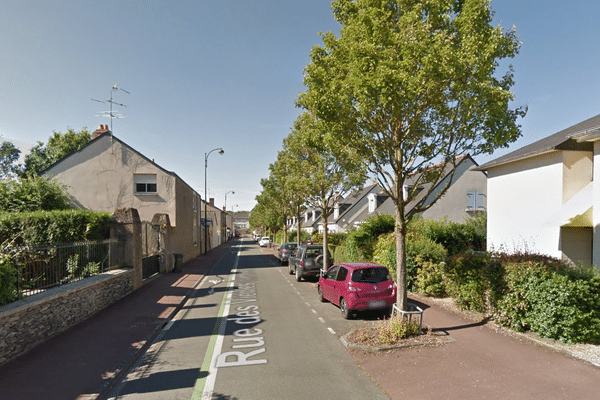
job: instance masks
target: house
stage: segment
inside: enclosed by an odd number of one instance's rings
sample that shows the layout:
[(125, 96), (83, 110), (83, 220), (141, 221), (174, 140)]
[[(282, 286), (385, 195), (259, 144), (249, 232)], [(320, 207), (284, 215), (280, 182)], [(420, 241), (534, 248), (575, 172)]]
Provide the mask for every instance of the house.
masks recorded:
[[(430, 196), (425, 197), (431, 184), (422, 185), (416, 189), (420, 192), (415, 199), (405, 207), (408, 216), (416, 211), (416, 206), (420, 204), (428, 205), (434, 203), (429, 209), (420, 213), (424, 219), (436, 219), (446, 218), (450, 221), (462, 223), (479, 213), (486, 212), (487, 177), (485, 173), (477, 169), (478, 165), (470, 155), (459, 156), (454, 174), (451, 178), (452, 166), (448, 167), (444, 173), (444, 177), (436, 186)], [(353, 227), (357, 227), (367, 218), (376, 214), (384, 214), (395, 215), (395, 207), (393, 201), (377, 184), (373, 184), (352, 193), (340, 202), (340, 213), (336, 215), (336, 209), (328, 225), (329, 232), (345, 232)], [(414, 186), (415, 179), (408, 178), (403, 189), (406, 194)], [(452, 177), (452, 182), (444, 195), (435, 201), (436, 198)], [(320, 219), (317, 224), (321, 233), (323, 228)]]
[(503, 250), (509, 252), (528, 251), (560, 258), (575, 263), (580, 262), (584, 265), (600, 265), (600, 234), (596, 227), (600, 222), (600, 204), (595, 207), (595, 202), (600, 202), (600, 185), (594, 185), (594, 177), (600, 176), (600, 114), (482, 165), (479, 169), (488, 173), (488, 198), (487, 241), (489, 250)]
[(141, 221), (151, 221), (155, 214), (167, 214), (173, 229), (170, 240), (171, 252), (183, 254), (186, 261), (204, 253), (204, 213), (206, 208), (209, 238), (209, 250), (221, 244), (225, 239), (222, 226), (221, 210), (214, 206), (214, 199), (208, 204), (202, 200), (199, 194), (174, 173), (161, 167), (113, 135), (106, 125), (102, 125), (93, 134), (91, 141), (79, 150), (58, 161), (40, 174), (44, 177), (54, 179), (66, 185), (74, 207), (87, 210), (111, 212), (119, 208), (137, 208)]

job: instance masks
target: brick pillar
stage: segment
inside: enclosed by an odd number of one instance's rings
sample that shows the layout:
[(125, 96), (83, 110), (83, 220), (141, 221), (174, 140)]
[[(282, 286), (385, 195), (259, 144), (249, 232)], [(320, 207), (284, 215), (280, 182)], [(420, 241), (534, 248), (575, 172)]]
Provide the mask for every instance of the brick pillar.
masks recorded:
[(171, 230), (170, 219), (168, 214), (155, 214), (152, 220), (152, 226), (158, 226), (160, 254), (160, 262), (159, 273), (165, 273), (173, 271), (174, 263), (173, 252), (171, 248), (170, 234)]
[(111, 237), (115, 237), (119, 240), (122, 251), (122, 259), (125, 266), (133, 267), (134, 271), (133, 288), (135, 290), (142, 286), (143, 279), (142, 262), (142, 249), (141, 226), (139, 215), (137, 210), (132, 208), (122, 208), (115, 210), (112, 218), (111, 229)]

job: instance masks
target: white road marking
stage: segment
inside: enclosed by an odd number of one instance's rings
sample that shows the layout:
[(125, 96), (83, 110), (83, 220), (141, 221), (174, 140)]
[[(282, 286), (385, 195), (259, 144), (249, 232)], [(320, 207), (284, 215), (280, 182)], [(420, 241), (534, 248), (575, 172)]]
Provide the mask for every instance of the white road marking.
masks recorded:
[(321, 317), (319, 317), (319, 320), (323, 323), (327, 322)]
[(337, 333), (331, 328), (329, 327), (327, 328), (330, 332), (331, 333), (335, 335)]

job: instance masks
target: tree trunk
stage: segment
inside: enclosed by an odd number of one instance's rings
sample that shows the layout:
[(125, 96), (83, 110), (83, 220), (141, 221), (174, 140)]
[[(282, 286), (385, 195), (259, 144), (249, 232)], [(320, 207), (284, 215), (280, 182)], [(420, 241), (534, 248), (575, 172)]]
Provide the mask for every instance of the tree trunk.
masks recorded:
[(322, 267), (324, 271), (327, 271), (329, 267), (327, 253), (328, 255), (328, 228), (327, 230), (328, 219), (326, 215), (324, 215), (324, 219), (323, 244), (323, 267)]
[(297, 245), (300, 245), (301, 243), (301, 226), (300, 219), (301, 215), (300, 208), (299, 206), (296, 210), (297, 224)]
[(404, 311), (408, 311), (407, 306), (407, 276), (406, 253), (405, 243), (406, 241), (406, 224), (404, 221), (404, 217), (400, 215), (398, 209), (396, 212), (396, 225), (395, 229), (396, 249), (396, 272), (397, 298), (396, 302), (398, 308)]

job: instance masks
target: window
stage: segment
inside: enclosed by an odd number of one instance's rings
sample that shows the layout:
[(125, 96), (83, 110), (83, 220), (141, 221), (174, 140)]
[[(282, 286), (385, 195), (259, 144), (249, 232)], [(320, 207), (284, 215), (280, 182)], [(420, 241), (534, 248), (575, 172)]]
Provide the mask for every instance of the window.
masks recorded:
[(157, 179), (155, 174), (135, 174), (134, 176), (135, 194), (157, 194)]
[(467, 207), (466, 211), (472, 211), (485, 210), (485, 195), (481, 192), (477, 192), (473, 191), (467, 193)]

